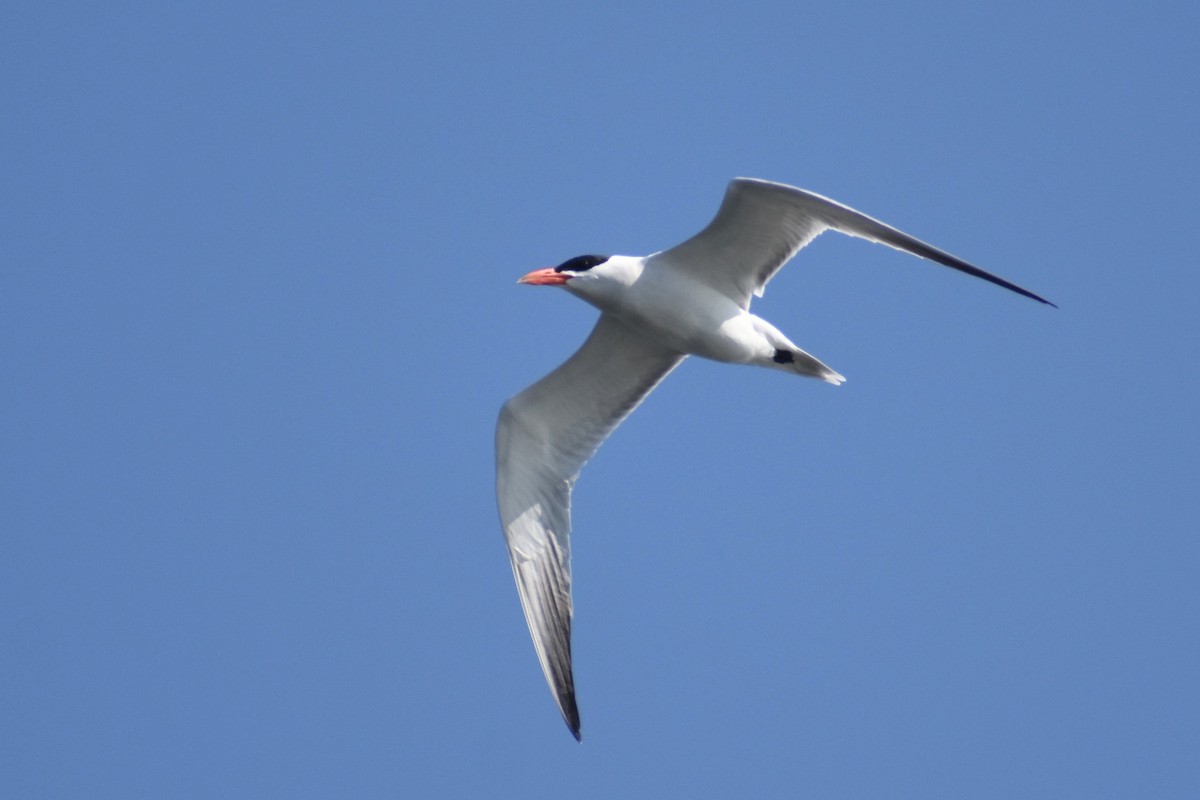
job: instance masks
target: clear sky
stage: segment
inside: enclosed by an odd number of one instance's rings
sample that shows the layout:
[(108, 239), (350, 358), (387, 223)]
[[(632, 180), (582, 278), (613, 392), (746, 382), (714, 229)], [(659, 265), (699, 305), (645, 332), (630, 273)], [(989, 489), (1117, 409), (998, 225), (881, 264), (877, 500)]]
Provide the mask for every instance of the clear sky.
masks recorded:
[[(1200, 268), (1195, 236), (1200, 180), (1197, 4), (1179, 3), (614, 3), (6, 3), (0, 22), (0, 797), (1056, 798), (1200, 797), (1200, 452), (1197, 422)], [(849, 380), (842, 386), (690, 359), (622, 427), (584, 472), (575, 499), (576, 674), (585, 741), (576, 744), (560, 719), (535, 661), (505, 553), (493, 500), (493, 425), (501, 401), (556, 366), (583, 340), (596, 312), (560, 291), (515, 285), (520, 274), (586, 252), (644, 254), (677, 243), (707, 222), (737, 174), (801, 185), (849, 204), (1057, 301), (1059, 311), (868, 242), (827, 234), (780, 274), (754, 309)]]

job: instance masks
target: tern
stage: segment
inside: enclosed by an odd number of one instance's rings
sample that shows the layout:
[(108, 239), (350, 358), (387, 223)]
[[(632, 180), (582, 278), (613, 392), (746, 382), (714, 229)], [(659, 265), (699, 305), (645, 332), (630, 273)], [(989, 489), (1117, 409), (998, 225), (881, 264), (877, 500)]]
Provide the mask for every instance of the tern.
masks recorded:
[(740, 178), (731, 181), (717, 214), (702, 231), (677, 246), (644, 257), (584, 255), (523, 275), (517, 283), (561, 287), (601, 310), (600, 318), (582, 346), (556, 370), (506, 401), (500, 413), (495, 436), (498, 508), (519, 596), (540, 665), (564, 719), (577, 741), (581, 738), (571, 659), (572, 600), (570, 560), (571, 492), (580, 470), (605, 439), (688, 354), (723, 362), (761, 366), (841, 385), (844, 377), (793, 343), (771, 323), (749, 312), (750, 302), (785, 263), (823, 231), (831, 230), (895, 248), (972, 275), (1053, 307), (1050, 301), (833, 200), (799, 188), (758, 179)]

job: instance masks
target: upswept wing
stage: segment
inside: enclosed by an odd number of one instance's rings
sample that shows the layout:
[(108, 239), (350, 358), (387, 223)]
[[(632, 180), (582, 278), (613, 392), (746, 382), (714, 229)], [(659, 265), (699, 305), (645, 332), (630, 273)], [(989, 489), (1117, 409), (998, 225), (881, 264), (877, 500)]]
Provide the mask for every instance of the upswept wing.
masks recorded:
[(520, 599), (539, 661), (564, 718), (577, 740), (580, 736), (580, 722), (575, 699), (571, 661), (570, 491), (579, 471), (607, 436), (685, 356), (648, 340), (612, 316), (604, 314), (580, 349), (558, 368), (504, 403), (496, 430), (497, 486), (498, 505)]
[(750, 178), (736, 178), (729, 184), (724, 200), (714, 219), (699, 233), (679, 245), (651, 256), (651, 263), (658, 261), (689, 272), (747, 309), (752, 296), (761, 296), (766, 284), (782, 265), (821, 233), (830, 229), (898, 249), (983, 279), (1040, 302), (1053, 305), (1044, 298), (846, 206), (819, 195), (787, 185)]

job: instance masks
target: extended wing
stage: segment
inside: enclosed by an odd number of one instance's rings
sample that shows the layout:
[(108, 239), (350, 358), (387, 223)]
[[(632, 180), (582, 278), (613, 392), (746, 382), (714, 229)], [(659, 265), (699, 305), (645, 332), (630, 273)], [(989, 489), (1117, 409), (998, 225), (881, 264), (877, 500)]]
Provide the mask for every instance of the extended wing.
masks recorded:
[(501, 411), (496, 431), (497, 495), (500, 514), (519, 595), (542, 669), (565, 719), (576, 738), (580, 738), (580, 722), (575, 699), (571, 661), (570, 499), (572, 486), (581, 468), (603, 441), (642, 400), (684, 357), (643, 337), (612, 316), (602, 315), (582, 347), (557, 369), (507, 401)]
[(821, 233), (830, 229), (898, 249), (983, 279), (1048, 305), (1054, 304), (1017, 285), (970, 264), (879, 221), (825, 197), (787, 185), (749, 178), (737, 178), (730, 182), (724, 200), (714, 219), (699, 233), (679, 245), (651, 256), (651, 260), (689, 271), (746, 309), (752, 296), (761, 296), (765, 285), (783, 264)]

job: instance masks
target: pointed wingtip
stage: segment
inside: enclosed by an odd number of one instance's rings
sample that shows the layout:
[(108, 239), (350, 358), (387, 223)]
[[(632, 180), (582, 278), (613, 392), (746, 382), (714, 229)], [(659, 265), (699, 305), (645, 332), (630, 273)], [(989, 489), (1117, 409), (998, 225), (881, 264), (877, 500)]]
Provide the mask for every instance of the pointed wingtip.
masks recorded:
[(569, 694), (562, 699), (561, 707), (563, 718), (574, 738), (580, 742), (582, 741), (581, 730), (581, 723), (577, 705), (575, 701), (573, 687)]
[(1058, 308), (1057, 304), (1039, 295), (1014, 284), (1010, 284), (1006, 283), (1002, 285), (1024, 296), (1056, 309)]
[(1059, 308), (1056, 304), (1037, 294), (1011, 282), (963, 262), (956, 264), (946, 264), (959, 270), (983, 279), (1021, 295), (1054, 308)]

